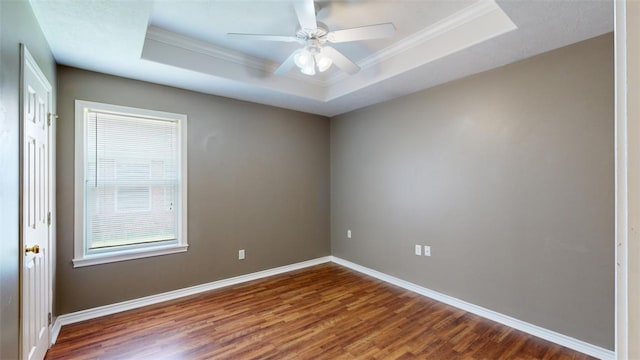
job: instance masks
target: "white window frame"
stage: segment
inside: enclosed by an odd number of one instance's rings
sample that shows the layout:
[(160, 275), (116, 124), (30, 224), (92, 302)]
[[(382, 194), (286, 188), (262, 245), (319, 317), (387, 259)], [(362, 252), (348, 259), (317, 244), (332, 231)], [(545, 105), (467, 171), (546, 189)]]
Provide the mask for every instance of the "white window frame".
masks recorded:
[[(187, 232), (187, 115), (180, 114), (115, 105), (79, 100), (75, 100), (75, 180), (74, 189), (75, 193), (74, 204), (74, 257), (72, 261), (74, 267), (80, 267), (122, 261), (155, 256), (184, 252), (188, 250)], [(178, 182), (179, 205), (178, 224), (178, 242), (170, 245), (135, 246), (131, 248), (91, 254), (87, 253), (85, 234), (85, 194), (84, 185), (85, 177), (87, 126), (87, 115), (90, 110), (154, 118), (171, 121), (178, 123), (178, 140), (180, 176)]]

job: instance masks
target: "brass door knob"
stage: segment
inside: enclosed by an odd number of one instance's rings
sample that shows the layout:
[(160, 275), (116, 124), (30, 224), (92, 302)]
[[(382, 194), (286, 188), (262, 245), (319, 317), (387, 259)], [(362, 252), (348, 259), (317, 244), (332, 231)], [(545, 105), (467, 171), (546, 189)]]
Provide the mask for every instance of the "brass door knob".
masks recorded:
[(38, 246), (37, 244), (30, 247), (26, 247), (25, 249), (25, 253), (33, 252), (35, 254), (39, 254), (40, 250), (39, 244)]

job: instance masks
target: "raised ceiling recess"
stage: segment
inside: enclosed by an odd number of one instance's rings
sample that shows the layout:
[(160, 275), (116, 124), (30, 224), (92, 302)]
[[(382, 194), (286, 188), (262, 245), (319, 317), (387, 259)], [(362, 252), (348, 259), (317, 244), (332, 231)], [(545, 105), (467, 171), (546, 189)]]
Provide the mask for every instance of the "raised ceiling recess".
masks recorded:
[[(515, 29), (515, 25), (493, 0), (471, 3), (457, 3), (441, 11), (439, 18), (425, 17), (421, 25), (414, 24), (420, 19), (414, 19), (413, 29), (402, 31), (403, 22), (398, 22), (398, 34), (392, 38), (377, 39), (355, 44), (345, 43), (339, 50), (348, 58), (355, 62), (361, 71), (350, 75), (339, 71), (332, 71), (323, 76), (308, 77), (297, 73), (287, 73), (289, 77), (274, 76), (275, 71), (292, 53), (290, 44), (274, 44), (256, 40), (247, 45), (248, 40), (242, 40), (238, 46), (256, 47), (282, 54), (275, 59), (267, 59), (259, 55), (249, 56), (240, 48), (235, 50), (157, 27), (150, 27), (147, 33), (142, 54), (143, 59), (269, 88), (273, 90), (324, 102), (371, 85), (454, 52)], [(377, 14), (393, 13), (394, 2), (378, 4)], [(430, 2), (412, 2), (418, 13), (428, 13)], [(332, 28), (330, 16), (320, 11), (317, 18)], [(293, 4), (282, 9), (295, 14)], [(349, 3), (341, 4), (339, 9), (349, 10)], [(359, 5), (353, 3), (354, 12), (362, 12)], [(293, 52), (300, 46), (295, 43)], [(389, 7), (387, 12), (381, 5)], [(365, 48), (368, 43), (371, 50)]]
[(393, 32), (387, 36), (364, 37), (361, 41), (334, 42), (330, 46), (356, 66), (331, 66), (313, 76), (305, 75), (295, 69), (281, 69), (303, 45), (298, 41), (265, 41), (261, 39), (241, 39), (228, 33), (271, 34), (293, 37), (302, 29), (299, 8), (313, 4), (310, 0), (274, 1), (202, 1), (58, 2), (30, 0), (57, 61), (61, 64), (213, 94), (330, 116), (335, 115), (410, 93), (608, 32), (613, 30), (613, 6), (611, 1), (413, 1), (316, 1), (313, 11), (316, 28), (329, 33), (335, 30), (364, 27), (374, 24), (393, 24)]

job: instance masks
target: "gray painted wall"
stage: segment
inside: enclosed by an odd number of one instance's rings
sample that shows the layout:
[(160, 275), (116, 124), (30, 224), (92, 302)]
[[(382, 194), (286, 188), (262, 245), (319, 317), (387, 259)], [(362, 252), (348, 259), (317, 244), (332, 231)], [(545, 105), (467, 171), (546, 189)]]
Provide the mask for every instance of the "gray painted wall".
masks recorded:
[(21, 254), (19, 240), (19, 103), (19, 71), (20, 67), (19, 44), (24, 43), (27, 47), (52, 85), (55, 87), (56, 75), (55, 63), (47, 43), (27, 1), (1, 0), (0, 5), (0, 359), (17, 359), (19, 351), (18, 341), (19, 337), (19, 258)]
[[(57, 70), (59, 75), (57, 178), (58, 239), (57, 258), (57, 313), (62, 314), (213, 281), (324, 256), (330, 255), (329, 220), (329, 120), (323, 117), (213, 96), (61, 66)], [(78, 99), (188, 114), (188, 227), (189, 251), (185, 253), (78, 268), (72, 268), (73, 249), (74, 103)], [(246, 249), (246, 260), (237, 260), (238, 249)]]
[[(331, 119), (331, 236), (334, 255), (481, 306), (608, 349), (614, 348), (614, 90), (613, 35), (609, 34), (454, 82)], [(414, 256), (414, 244), (432, 245), (432, 257)], [(346, 239), (347, 228), (353, 231), (353, 239)]]

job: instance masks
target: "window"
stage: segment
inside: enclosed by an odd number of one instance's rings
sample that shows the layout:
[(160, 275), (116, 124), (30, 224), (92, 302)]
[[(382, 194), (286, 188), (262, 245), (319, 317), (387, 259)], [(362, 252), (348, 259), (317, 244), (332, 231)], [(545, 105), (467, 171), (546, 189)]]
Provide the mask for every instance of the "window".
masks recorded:
[(186, 217), (187, 213), (187, 158), (186, 143), (187, 117), (183, 115), (76, 100), (75, 175), (75, 251), (73, 263), (77, 267), (187, 251)]

